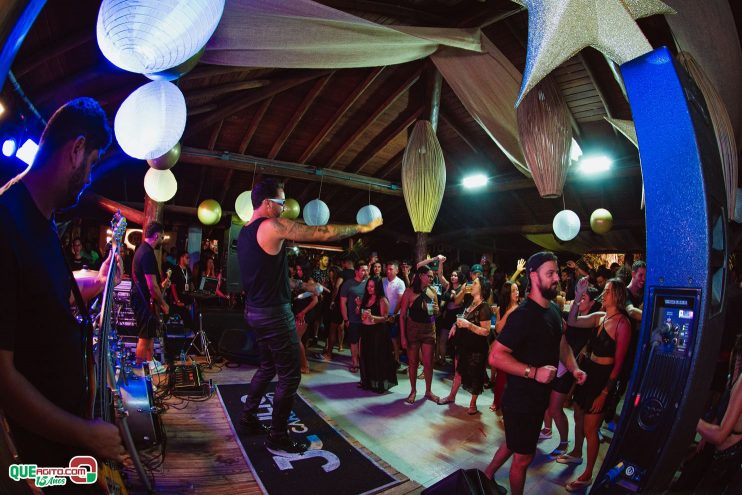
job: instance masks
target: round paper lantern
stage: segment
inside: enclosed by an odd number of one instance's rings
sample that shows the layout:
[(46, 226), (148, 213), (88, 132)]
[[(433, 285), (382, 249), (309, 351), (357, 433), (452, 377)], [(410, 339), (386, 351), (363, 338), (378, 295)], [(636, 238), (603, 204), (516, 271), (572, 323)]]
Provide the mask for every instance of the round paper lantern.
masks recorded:
[(159, 80), (172, 81), (180, 78), (195, 68), (199, 61), (205, 51), (205, 47), (202, 47), (196, 54), (184, 62), (174, 67), (158, 72), (145, 74), (146, 77), (152, 80)]
[(222, 213), (221, 207), (217, 201), (213, 199), (208, 199), (201, 202), (198, 207), (197, 214), (200, 221), (205, 225), (215, 225), (220, 221)]
[(287, 198), (282, 212), (281, 217), (287, 218), (292, 220), (298, 218), (300, 211), (300, 206), (297, 200), (292, 198)]
[(159, 170), (166, 170), (172, 168), (176, 164), (179, 159), (181, 152), (181, 145), (179, 141), (176, 145), (163, 155), (157, 158), (146, 160), (150, 167)]
[(125, 153), (137, 159), (148, 160), (160, 157), (172, 149), (179, 141), (185, 128), (186, 120), (186, 102), (179, 88), (167, 81), (153, 81), (140, 87), (125, 99), (115, 116), (114, 128), (117, 141)]
[(135, 1), (103, 0), (98, 15), (96, 31), (98, 44), (105, 57), (115, 65), (127, 71), (144, 74), (159, 72), (179, 65), (193, 57), (207, 42), (216, 28), (223, 13), (225, 0), (139, 0)]
[(591, 215), (590, 219), (590, 223), (591, 229), (595, 232), (599, 234), (603, 234), (611, 230), (613, 224), (613, 220), (612, 215), (607, 209), (599, 208), (594, 211)]
[(248, 222), (251, 218), (253, 214), (253, 209), (251, 197), (251, 190), (240, 193), (236, 199), (235, 204), (235, 210), (240, 219), (244, 222)]
[(553, 230), (556, 237), (563, 241), (570, 241), (576, 237), (580, 230), (580, 220), (577, 214), (571, 210), (562, 210), (556, 214), (553, 220)]
[(357, 223), (362, 225), (367, 224), (378, 218), (382, 218), (382, 214), (379, 208), (374, 205), (369, 204), (359, 209), (357, 213), (356, 219)]
[(315, 199), (306, 204), (303, 210), (303, 217), (307, 225), (316, 226), (326, 225), (328, 223), (330, 216), (329, 208), (326, 203), (319, 199)]
[(150, 198), (158, 202), (165, 202), (173, 198), (177, 190), (177, 181), (171, 170), (159, 170), (150, 168), (145, 175), (144, 180), (144, 187), (147, 194)]

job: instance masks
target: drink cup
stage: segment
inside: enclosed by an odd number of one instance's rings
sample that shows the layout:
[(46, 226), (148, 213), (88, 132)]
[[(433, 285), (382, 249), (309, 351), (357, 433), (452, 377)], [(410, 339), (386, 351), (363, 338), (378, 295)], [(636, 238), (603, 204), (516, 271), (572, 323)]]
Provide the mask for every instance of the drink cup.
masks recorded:
[(434, 313), (434, 306), (433, 302), (429, 302), (427, 303), (426, 304), (427, 308), (427, 312), (429, 316), (432, 316)]

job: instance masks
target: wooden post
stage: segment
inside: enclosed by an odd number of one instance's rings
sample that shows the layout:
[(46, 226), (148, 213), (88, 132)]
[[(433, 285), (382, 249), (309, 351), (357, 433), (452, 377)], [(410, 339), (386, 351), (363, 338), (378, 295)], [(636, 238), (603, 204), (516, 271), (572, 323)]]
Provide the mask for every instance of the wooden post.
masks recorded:
[[(442, 85), (442, 75), (433, 65), (429, 72), (428, 83), (429, 105), (429, 120), (434, 131), (437, 131), (439, 117), (440, 101)], [(416, 232), (415, 261), (416, 262), (426, 259), (428, 252), (428, 233)]]

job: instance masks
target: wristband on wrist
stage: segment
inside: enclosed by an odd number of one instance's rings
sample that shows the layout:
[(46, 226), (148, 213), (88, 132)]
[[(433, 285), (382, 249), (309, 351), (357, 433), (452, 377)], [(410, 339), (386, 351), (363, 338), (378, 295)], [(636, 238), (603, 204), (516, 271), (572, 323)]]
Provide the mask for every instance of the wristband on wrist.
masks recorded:
[(530, 378), (529, 374), (530, 376), (531, 369), (530, 365), (527, 365), (524, 372), (524, 378)]

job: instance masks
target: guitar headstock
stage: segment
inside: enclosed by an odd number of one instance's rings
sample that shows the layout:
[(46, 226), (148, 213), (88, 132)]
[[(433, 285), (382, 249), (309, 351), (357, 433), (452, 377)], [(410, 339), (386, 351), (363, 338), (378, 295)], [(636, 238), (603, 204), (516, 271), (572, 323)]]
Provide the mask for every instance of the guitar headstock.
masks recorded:
[(114, 248), (122, 241), (127, 225), (127, 221), (125, 217), (118, 210), (114, 215), (111, 221), (111, 228), (112, 232), (111, 237), (111, 243)]

